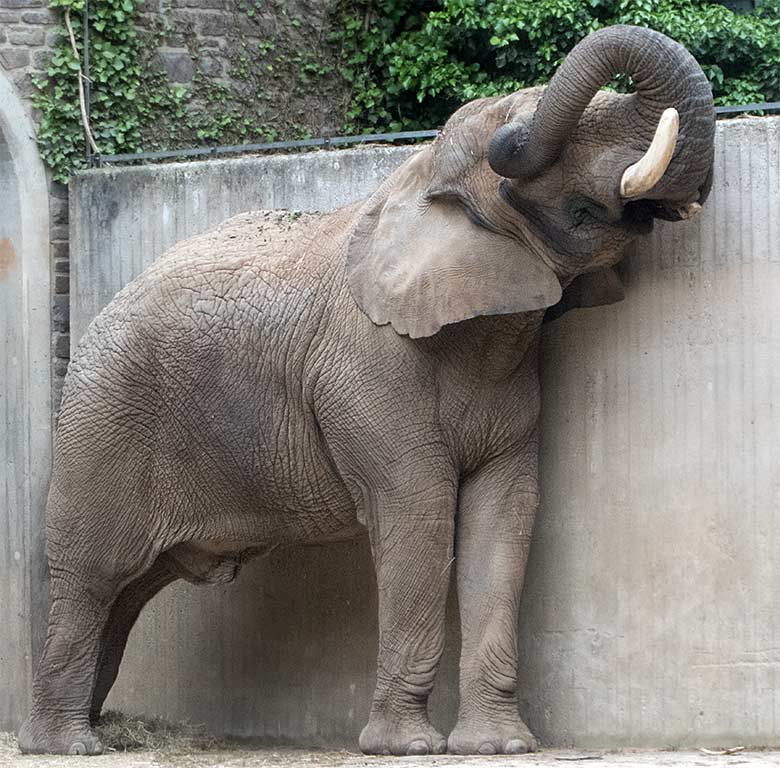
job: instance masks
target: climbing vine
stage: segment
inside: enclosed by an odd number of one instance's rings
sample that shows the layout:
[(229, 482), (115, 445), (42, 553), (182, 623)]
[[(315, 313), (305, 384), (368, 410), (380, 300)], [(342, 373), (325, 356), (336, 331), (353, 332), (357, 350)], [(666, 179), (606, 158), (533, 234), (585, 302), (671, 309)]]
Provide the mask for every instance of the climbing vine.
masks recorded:
[[(134, 24), (135, 0), (101, 0), (90, 5), (90, 50), (91, 126), (94, 139), (101, 152), (106, 154), (137, 151), (141, 146), (142, 128), (161, 110), (183, 115), (184, 89), (169, 86), (162, 74), (155, 75), (142, 70), (141, 44)], [(42, 156), (52, 169), (57, 180), (66, 181), (72, 169), (85, 166), (85, 140), (78, 95), (79, 75), (84, 56), (82, 20), (83, 0), (52, 0), (51, 6), (69, 13), (77, 50), (75, 54), (64, 29), (45, 74), (34, 80), (37, 90), (33, 103), (41, 112), (38, 136)]]
[(652, 27), (680, 41), (692, 52), (711, 81), (717, 104), (736, 104), (780, 100), (780, 0), (758, 0), (755, 13), (742, 15), (709, 0), (536, 0), (527, 3), (510, 0), (342, 0), (340, 35), (346, 76), (353, 84), (352, 98), (347, 117), (350, 130), (403, 130), (441, 125), (456, 106), (469, 99), (503, 93), (547, 82), (566, 53), (589, 32), (604, 26), (621, 23)]
[[(161, 149), (309, 137), (315, 132), (337, 132), (340, 119), (346, 107), (346, 91), (332, 58), (337, 48), (322, 38), (318, 20), (293, 13), (288, 0), (233, 0), (220, 15), (225, 31), (214, 33), (227, 53), (216, 65), (214, 53), (181, 18), (164, 14), (139, 15), (140, 0), (89, 0), (90, 123), (97, 148), (104, 155)], [(83, 0), (51, 0), (51, 6), (69, 17), (75, 42), (75, 54), (65, 26), (46, 72), (36, 78), (35, 106), (41, 111), (38, 136), (41, 153), (58, 180), (66, 181), (73, 170), (86, 166), (84, 126), (79, 107), (79, 67), (84, 68)], [(171, 84), (157, 52), (170, 45), (173, 39), (193, 66), (190, 80), (184, 84)], [(272, 37), (266, 33), (269, 25), (279, 32)], [(300, 41), (316, 41), (307, 48)]]
[[(289, 0), (234, 0), (221, 13), (225, 31), (220, 43), (228, 58), (215, 64), (213, 52), (192, 29), (175, 28), (170, 15), (148, 14), (139, 28), (138, 0), (91, 0), (89, 9), (91, 129), (100, 154), (111, 154), (216, 143), (229, 144), (335, 133), (427, 128), (442, 124), (455, 107), (469, 99), (503, 93), (548, 81), (565, 54), (586, 34), (604, 25), (624, 23), (653, 27), (680, 41), (696, 56), (711, 81), (718, 105), (780, 100), (780, 0), (758, 0), (755, 13), (739, 14), (707, 0), (320, 0), (331, 7), (331, 15), (312, 21), (311, 4)], [(85, 163), (85, 134), (79, 102), (79, 70), (83, 63), (83, 0), (51, 0), (51, 5), (70, 20), (72, 38), (64, 28), (47, 69), (36, 78), (35, 105), (40, 110), (39, 143), (43, 157), (61, 182)], [(184, 41), (193, 73), (185, 84), (172, 84), (156, 53), (162, 47), (171, 47), (173, 37)]]

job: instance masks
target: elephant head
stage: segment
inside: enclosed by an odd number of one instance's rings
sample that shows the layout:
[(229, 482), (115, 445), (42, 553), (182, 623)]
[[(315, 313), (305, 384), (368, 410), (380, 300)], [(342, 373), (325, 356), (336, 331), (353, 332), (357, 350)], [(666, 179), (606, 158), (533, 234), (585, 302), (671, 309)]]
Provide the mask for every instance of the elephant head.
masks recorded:
[[(558, 303), (569, 285), (577, 305), (591, 305), (619, 299), (621, 288), (617, 279), (593, 279), (593, 273), (618, 263), (628, 241), (652, 229), (654, 219), (681, 220), (698, 212), (710, 189), (714, 149), (714, 109), (710, 85), (694, 58), (679, 44), (656, 31), (630, 26), (614, 26), (592, 33), (573, 49), (546, 88), (527, 89), (505, 97), (476, 100), (456, 111), (434, 142), (401, 166), (362, 208), (347, 245), (347, 273), (352, 294), (363, 311), (378, 325), (391, 323), (396, 331), (414, 338), (433, 335), (444, 325), (476, 316), (540, 310)], [(629, 95), (598, 90), (618, 74), (630, 75), (636, 89)], [(578, 275), (589, 278), (573, 284)]]

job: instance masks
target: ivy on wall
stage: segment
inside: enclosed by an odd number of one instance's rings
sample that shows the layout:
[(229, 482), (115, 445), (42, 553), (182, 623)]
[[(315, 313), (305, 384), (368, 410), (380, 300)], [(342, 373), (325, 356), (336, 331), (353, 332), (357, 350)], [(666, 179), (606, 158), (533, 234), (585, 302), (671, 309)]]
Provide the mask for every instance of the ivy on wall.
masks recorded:
[[(90, 4), (89, 14), (90, 40), (91, 122), (93, 136), (102, 153), (132, 152), (140, 149), (143, 126), (154, 120), (159, 112), (165, 111), (183, 117), (184, 89), (170, 86), (163, 75), (145, 72), (142, 66), (142, 43), (134, 26), (135, 0), (101, 0)], [(52, 0), (51, 6), (69, 12), (78, 51), (78, 59), (64, 30), (44, 76), (33, 79), (37, 88), (33, 103), (40, 111), (38, 141), (41, 153), (58, 181), (67, 181), (72, 169), (84, 166), (85, 138), (79, 107), (78, 74), (83, 57), (82, 0)]]
[(218, 23), (218, 29), (206, 30), (176, 14), (146, 14), (144, 35), (153, 34), (153, 42), (147, 48), (146, 70), (160, 65), (149, 52), (159, 48), (184, 47), (194, 69), (192, 77), (185, 87), (185, 118), (172, 120), (166, 113), (142, 132), (146, 147), (172, 149), (183, 146), (244, 143), (309, 137), (339, 130), (346, 105), (346, 88), (335, 66), (338, 48), (327, 40), (330, 19), (326, 11), (331, 0), (222, 0), (219, 12), (202, 10), (197, 12)]
[(547, 82), (567, 52), (588, 33), (604, 26), (622, 23), (655, 28), (684, 44), (698, 60), (710, 80), (717, 104), (739, 104), (780, 100), (780, 0), (758, 0), (755, 14), (741, 15), (708, 0), (343, 0), (341, 10), (343, 21), (343, 58), (348, 77), (353, 83), (353, 96), (348, 115), (349, 129), (394, 130), (428, 128), (442, 124), (457, 105), (474, 98), (499, 94)]
[[(340, 120), (346, 108), (346, 91), (337, 72), (328, 63), (338, 49), (330, 43), (303, 48), (300, 39), (317, 40), (319, 19), (305, 18), (292, 12), (288, 0), (229, 0), (219, 15), (225, 31), (205, 42), (192, 29), (169, 14), (146, 14), (140, 27), (139, 0), (89, 0), (89, 53), (91, 92), (91, 130), (100, 153), (105, 155), (160, 149), (309, 137), (327, 127), (332, 112)], [(73, 170), (85, 167), (86, 144), (78, 94), (79, 68), (84, 66), (83, 37), (83, 0), (51, 0), (51, 6), (69, 15), (78, 54), (74, 53), (68, 34), (64, 28), (45, 74), (35, 79), (34, 105), (40, 110), (38, 139), (41, 153), (57, 180), (65, 182)], [(192, 64), (192, 77), (186, 84), (171, 84), (157, 52), (162, 48), (170, 49), (173, 41)], [(267, 38), (262, 22), (281, 30), (274, 41)], [(222, 58), (214, 72), (214, 42), (220, 42)], [(339, 122), (329, 126), (329, 132), (338, 132)]]
[[(138, 28), (138, 0), (91, 0), (89, 12), (91, 100), (91, 123), (95, 141), (103, 155), (193, 145), (307, 137), (312, 134), (429, 128), (441, 125), (457, 106), (473, 98), (504, 93), (548, 81), (565, 54), (587, 33), (609, 24), (624, 23), (653, 27), (680, 41), (696, 56), (711, 81), (718, 105), (780, 100), (780, 0), (758, 0), (756, 13), (741, 15), (708, 0), (342, 0), (320, 0), (331, 7), (329, 35), (286, 0), (234, 0), (226, 10), (228, 65), (215, 77), (207, 69), (208, 50), (200, 51), (195, 33), (183, 34), (196, 71), (187, 86), (173, 85), (153, 57), (175, 31), (161, 14), (141, 32)], [(65, 182), (74, 168), (85, 167), (85, 142), (78, 97), (79, 60), (83, 60), (82, 0), (51, 0), (52, 6), (70, 14), (78, 56), (64, 33), (45, 74), (36, 80), (35, 106), (40, 110), (39, 141), (42, 154), (57, 179)], [(260, 21), (264, 13), (283, 34), (264, 38)]]

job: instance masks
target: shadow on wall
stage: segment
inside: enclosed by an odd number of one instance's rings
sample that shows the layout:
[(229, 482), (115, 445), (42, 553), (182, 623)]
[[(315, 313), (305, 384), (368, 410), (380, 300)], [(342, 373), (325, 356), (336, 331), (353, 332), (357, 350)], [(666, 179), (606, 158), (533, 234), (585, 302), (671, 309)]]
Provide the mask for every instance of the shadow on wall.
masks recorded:
[[(233, 584), (222, 587), (199, 587), (178, 583), (166, 589), (164, 600), (154, 600), (132, 634), (120, 678), (106, 706), (205, 723), (211, 731), (275, 743), (356, 748), (358, 736), (367, 719), (375, 678), (377, 643), (377, 609), (376, 586), (367, 535), (352, 541), (329, 545), (292, 548), (249, 563)], [(455, 691), (442, 684), (432, 700), (432, 721), (446, 731), (455, 723)], [(460, 639), (457, 631), (449, 631), (441, 680), (454, 680)], [(448, 610), (451, 617), (457, 612), (453, 589)], [(138, 675), (139, 663), (144, 666), (145, 676)]]

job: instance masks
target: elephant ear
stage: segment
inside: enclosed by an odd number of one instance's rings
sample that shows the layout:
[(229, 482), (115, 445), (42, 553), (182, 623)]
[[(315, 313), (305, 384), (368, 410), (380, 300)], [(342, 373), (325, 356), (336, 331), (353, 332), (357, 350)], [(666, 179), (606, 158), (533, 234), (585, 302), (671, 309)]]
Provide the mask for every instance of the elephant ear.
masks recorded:
[(625, 299), (625, 291), (621, 280), (616, 271), (610, 267), (607, 267), (580, 275), (571, 282), (563, 292), (562, 298), (556, 305), (549, 308), (545, 314), (544, 322), (548, 322), (556, 319), (572, 309), (579, 308), (594, 307), (616, 303)]
[(556, 276), (541, 260), (530, 253), (516, 240), (484, 227), (455, 193), (431, 193), (437, 186), (432, 176), (432, 151), (430, 147), (409, 158), (362, 208), (347, 247), (347, 273), (350, 289), (360, 308), (378, 325), (391, 324), (396, 332), (416, 338), (434, 335), (445, 325), (477, 316), (513, 313), (542, 309), (555, 304), (561, 298), (561, 288)]

